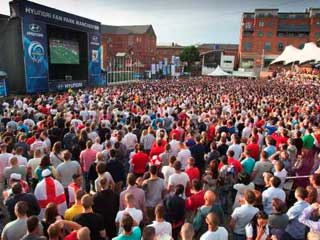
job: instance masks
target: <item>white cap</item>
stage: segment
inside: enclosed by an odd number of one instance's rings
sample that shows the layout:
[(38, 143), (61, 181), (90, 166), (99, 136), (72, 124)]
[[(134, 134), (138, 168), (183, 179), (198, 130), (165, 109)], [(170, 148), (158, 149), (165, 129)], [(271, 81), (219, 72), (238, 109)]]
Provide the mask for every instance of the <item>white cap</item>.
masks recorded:
[(48, 169), (46, 169), (42, 171), (42, 177), (47, 177), (51, 175), (51, 171)]
[(10, 176), (10, 179), (17, 180), (21, 180), (22, 177), (21, 174), (16, 173), (12, 173)]

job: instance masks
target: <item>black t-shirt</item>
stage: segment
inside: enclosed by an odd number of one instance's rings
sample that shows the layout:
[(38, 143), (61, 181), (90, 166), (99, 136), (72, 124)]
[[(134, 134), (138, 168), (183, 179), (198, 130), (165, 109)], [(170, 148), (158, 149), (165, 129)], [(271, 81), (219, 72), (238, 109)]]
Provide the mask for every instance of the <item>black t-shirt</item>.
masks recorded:
[(104, 230), (104, 222), (103, 218), (100, 214), (96, 213), (82, 213), (82, 214), (75, 216), (73, 220), (79, 224), (83, 226), (88, 227), (90, 231), (90, 235), (91, 239), (100, 240), (104, 239), (100, 236), (100, 231)]

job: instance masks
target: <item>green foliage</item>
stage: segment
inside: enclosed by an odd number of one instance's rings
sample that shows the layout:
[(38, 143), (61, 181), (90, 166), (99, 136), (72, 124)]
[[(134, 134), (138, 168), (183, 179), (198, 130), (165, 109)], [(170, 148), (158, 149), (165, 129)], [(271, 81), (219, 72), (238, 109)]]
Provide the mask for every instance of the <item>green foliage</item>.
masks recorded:
[(199, 51), (195, 46), (187, 46), (189, 47), (185, 47), (180, 55), (180, 60), (188, 63), (188, 66), (190, 66), (195, 62), (200, 60)]

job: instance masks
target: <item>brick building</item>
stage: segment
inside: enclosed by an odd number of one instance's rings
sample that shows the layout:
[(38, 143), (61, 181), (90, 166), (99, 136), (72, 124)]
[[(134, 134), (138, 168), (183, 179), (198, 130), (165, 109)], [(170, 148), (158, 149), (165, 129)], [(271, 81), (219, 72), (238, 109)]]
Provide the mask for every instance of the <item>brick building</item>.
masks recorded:
[(304, 43), (311, 42), (316, 42), (320, 37), (320, 9), (311, 8), (299, 13), (293, 12), (287, 13), (278, 11), (278, 9), (256, 9), (255, 12), (247, 12), (243, 13), (242, 17), (239, 48), (240, 68), (256, 70), (261, 69), (261, 65), (266, 68), (274, 58), (275, 59), (284, 49), (288, 45), (292, 45), (298, 48), (303, 48)]
[(152, 26), (152, 25), (124, 26), (101, 25), (102, 47), (103, 64), (103, 68), (107, 70), (114, 64), (114, 60), (117, 55), (121, 54), (125, 54), (129, 56), (132, 60), (134, 66), (139, 69), (138, 71), (142, 73), (146, 70), (150, 70), (151, 63), (155, 63), (156, 59), (156, 35)]
[(157, 61), (165, 61), (166, 58), (168, 62), (166, 63), (171, 64), (172, 62), (172, 56), (180, 56), (180, 55), (182, 52), (184, 47), (175, 43), (170, 44), (172, 45), (159, 45), (156, 47), (156, 51)]

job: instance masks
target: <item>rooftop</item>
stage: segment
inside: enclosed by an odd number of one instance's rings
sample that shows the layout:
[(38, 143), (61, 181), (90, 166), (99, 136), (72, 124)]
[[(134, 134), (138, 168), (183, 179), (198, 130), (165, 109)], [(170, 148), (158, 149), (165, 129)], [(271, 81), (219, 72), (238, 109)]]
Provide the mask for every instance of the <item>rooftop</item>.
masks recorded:
[(118, 34), (144, 34), (150, 31), (151, 31), (154, 33), (152, 25), (141, 25), (123, 26), (104, 25), (101, 25), (101, 33)]

